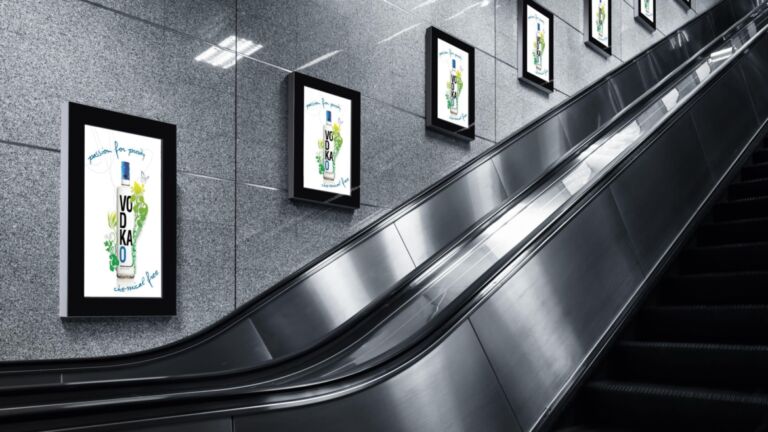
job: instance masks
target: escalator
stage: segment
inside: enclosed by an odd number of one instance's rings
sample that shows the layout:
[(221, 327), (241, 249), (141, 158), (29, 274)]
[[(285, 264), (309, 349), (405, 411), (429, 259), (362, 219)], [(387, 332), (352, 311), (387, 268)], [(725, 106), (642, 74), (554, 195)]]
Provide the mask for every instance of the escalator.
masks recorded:
[(677, 258), (635, 318), (606, 355), (605, 359), (579, 393), (561, 422), (559, 431), (633, 430), (768, 431), (768, 335), (765, 331), (768, 320), (768, 183), (768, 147), (764, 144), (741, 170), (739, 179), (729, 186), (724, 200), (716, 205), (695, 232), (693, 240)]
[[(762, 131), (768, 105), (753, 96), (767, 89), (758, 81), (747, 91), (748, 77), (759, 76), (768, 64), (768, 10), (762, 2), (735, 0), (721, 3), (646, 52), (451, 175), (223, 321), (193, 337), (155, 350), (115, 358), (5, 363), (0, 368), (0, 430), (215, 430), (528, 430), (538, 427), (573, 385), (573, 378), (606, 340), (605, 335), (643, 289), (687, 221)], [(638, 219), (632, 207), (646, 202), (652, 194), (659, 211), (680, 215), (659, 223), (653, 215)], [(664, 177), (683, 159), (698, 154), (677, 179)], [(327, 291), (328, 272), (349, 275)], [(721, 118), (735, 128), (712, 127), (713, 118)], [(733, 106), (722, 95), (751, 103)], [(674, 144), (695, 130), (698, 138)], [(654, 246), (649, 246), (638, 233), (649, 233)], [(638, 185), (632, 182), (648, 178), (651, 171), (655, 180)], [(419, 238), (429, 238), (428, 247), (416, 243)], [(687, 199), (667, 196), (682, 191)]]

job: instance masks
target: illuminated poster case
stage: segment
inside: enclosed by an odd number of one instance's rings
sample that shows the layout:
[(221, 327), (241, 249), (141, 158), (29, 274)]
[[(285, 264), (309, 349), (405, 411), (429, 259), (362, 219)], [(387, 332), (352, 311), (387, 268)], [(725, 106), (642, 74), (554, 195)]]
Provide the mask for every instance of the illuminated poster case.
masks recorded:
[(635, 0), (635, 20), (642, 24), (644, 27), (650, 31), (654, 31), (656, 28), (656, 0)]
[(359, 208), (360, 202), (360, 93), (313, 77), (294, 72), (289, 77), (289, 136), (288, 143), (289, 165), (289, 198), (347, 208)]
[(475, 139), (475, 52), (474, 47), (431, 26), (426, 33), (426, 53), (425, 98), (426, 128), (468, 141)]
[(584, 33), (585, 43), (599, 53), (607, 57), (611, 55), (612, 41), (612, 0), (585, 0), (584, 11), (584, 16), (585, 28), (589, 30)]
[(552, 92), (554, 88), (554, 58), (553, 53), (554, 37), (553, 32), (554, 22), (552, 13), (535, 2), (528, 0), (522, 0), (519, 4), (519, 40), (521, 45), (518, 50), (519, 57), (518, 66), (520, 80), (547, 92)]
[(176, 129), (174, 125), (74, 103), (66, 103), (62, 110), (60, 245), (60, 316), (65, 317), (161, 315), (176, 315)]

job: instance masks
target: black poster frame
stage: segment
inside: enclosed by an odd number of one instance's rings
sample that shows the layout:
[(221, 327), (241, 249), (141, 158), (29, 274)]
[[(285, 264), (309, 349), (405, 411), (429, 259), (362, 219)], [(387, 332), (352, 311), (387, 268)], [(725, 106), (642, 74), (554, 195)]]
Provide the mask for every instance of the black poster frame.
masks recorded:
[[(62, 105), (61, 190), (60, 225), (61, 238), (60, 247), (60, 317), (149, 316), (171, 316), (176, 314), (176, 134), (176, 126), (171, 124), (71, 102)], [(85, 125), (94, 126), (154, 138), (161, 140), (161, 260), (162, 272), (161, 276), (161, 298), (109, 298), (84, 296), (84, 197)]]
[[(519, 80), (551, 94), (554, 90), (554, 74), (555, 68), (554, 45), (554, 14), (550, 11), (532, 0), (521, 0), (519, 3), (518, 19), (519, 37), (518, 57), (519, 73)], [(545, 80), (527, 72), (528, 64), (527, 48), (531, 42), (527, 39), (528, 27), (526, 16), (527, 7), (530, 7), (546, 17), (549, 21), (548, 50), (550, 67), (549, 70), (549, 80)]]
[(608, 37), (608, 46), (603, 45), (602, 43), (592, 36), (592, 21), (595, 15), (592, 6), (592, 0), (585, 0), (584, 9), (585, 13), (584, 16), (585, 30), (584, 34), (585, 44), (600, 54), (606, 57), (610, 56), (612, 51), (613, 33), (612, 34), (613, 20), (613, 7), (612, 0), (605, 0), (607, 5)]
[[(429, 27), (426, 32), (426, 47), (425, 57), (426, 61), (425, 88), (425, 95), (426, 127), (432, 130), (467, 141), (475, 140), (475, 48), (467, 43), (434, 27)], [(467, 67), (469, 71), (469, 77), (467, 88), (469, 105), (468, 114), (468, 127), (464, 127), (439, 118), (437, 102), (440, 86), (438, 79), (438, 39), (468, 53)]]
[[(289, 101), (288, 144), (289, 166), (288, 183), (289, 199), (304, 201), (339, 207), (357, 209), (360, 205), (360, 158), (361, 138), (360, 92), (297, 72), (293, 72), (288, 76)], [(350, 100), (352, 112), (351, 118), (352, 122), (350, 150), (351, 154), (350, 195), (339, 194), (311, 189), (304, 187), (303, 165), (305, 156), (303, 147), (304, 123), (304, 115), (303, 104), (305, 86)]]

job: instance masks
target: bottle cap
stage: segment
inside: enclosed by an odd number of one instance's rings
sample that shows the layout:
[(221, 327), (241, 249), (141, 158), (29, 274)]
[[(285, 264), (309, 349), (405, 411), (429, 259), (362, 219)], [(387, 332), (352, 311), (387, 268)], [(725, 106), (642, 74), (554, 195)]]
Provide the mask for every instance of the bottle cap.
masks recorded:
[(122, 180), (130, 180), (130, 167), (129, 162), (125, 161), (122, 161), (121, 166)]
[(326, 112), (326, 122), (331, 122), (332, 118), (331, 117), (331, 112), (332, 111), (328, 110)]

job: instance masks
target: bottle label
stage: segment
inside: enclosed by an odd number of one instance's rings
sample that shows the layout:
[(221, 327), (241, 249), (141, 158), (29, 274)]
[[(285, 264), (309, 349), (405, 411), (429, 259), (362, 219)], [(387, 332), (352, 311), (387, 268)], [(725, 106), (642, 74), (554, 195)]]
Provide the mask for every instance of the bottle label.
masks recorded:
[(120, 267), (133, 267), (133, 256), (132, 252), (133, 242), (133, 230), (134, 222), (133, 205), (130, 194), (118, 194), (118, 236), (117, 254)]

